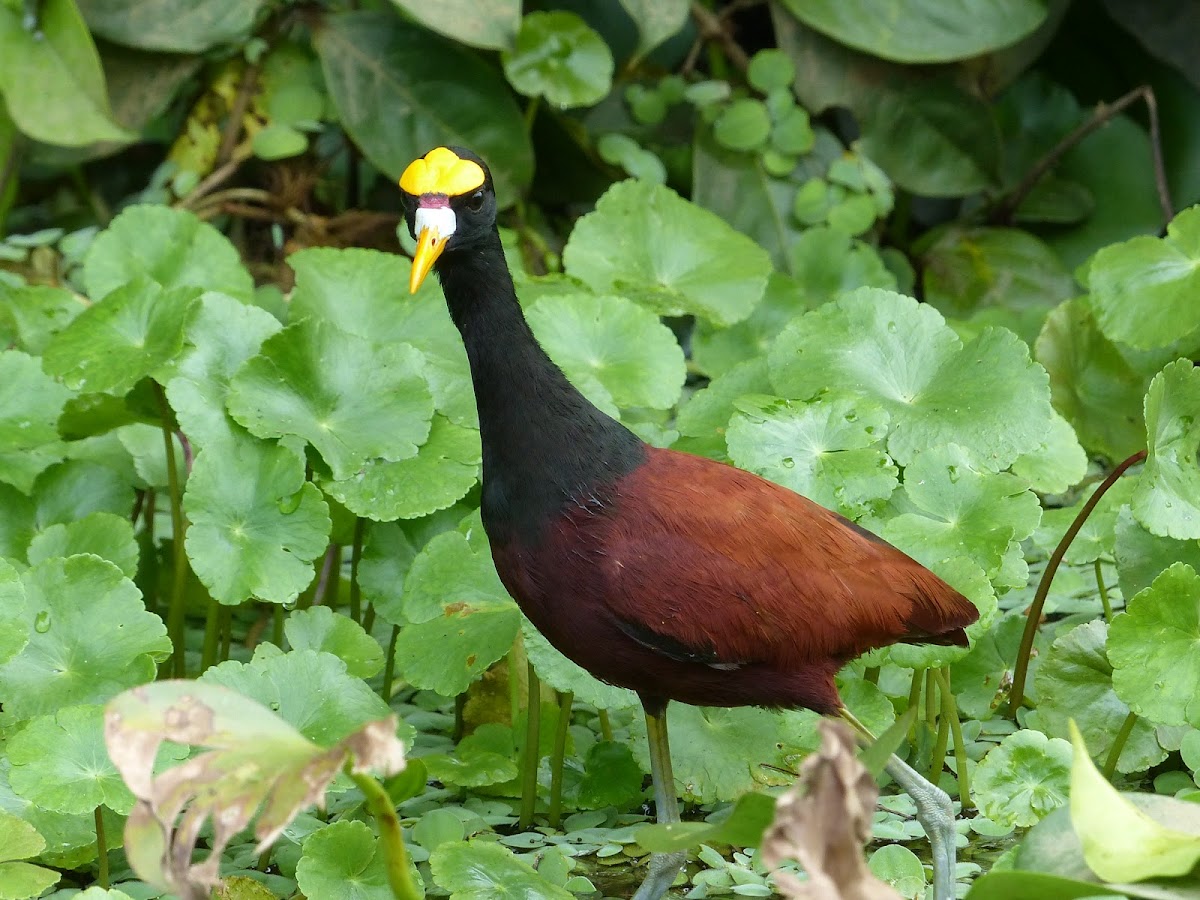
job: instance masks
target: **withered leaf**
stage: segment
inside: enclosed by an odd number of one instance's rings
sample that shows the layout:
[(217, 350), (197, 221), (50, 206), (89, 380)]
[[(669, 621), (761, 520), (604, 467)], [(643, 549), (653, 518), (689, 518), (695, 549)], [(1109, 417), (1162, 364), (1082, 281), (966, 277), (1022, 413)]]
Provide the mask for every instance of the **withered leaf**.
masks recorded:
[(900, 900), (900, 894), (869, 871), (862, 850), (870, 838), (872, 819), (879, 791), (874, 780), (856, 756), (853, 732), (844, 722), (822, 719), (819, 724), (821, 747), (802, 762), (797, 784), (778, 799), (774, 820), (764, 834), (761, 846), (762, 859), (775, 870), (785, 858), (798, 861), (809, 876), (804, 882), (787, 872), (776, 870), (774, 879), (784, 896), (796, 900)]
[[(131, 866), (143, 880), (188, 900), (204, 900), (219, 881), (218, 866), (223, 847), (257, 815), (254, 830), (259, 852), (269, 846), (296, 815), (312, 805), (323, 806), (326, 788), (347, 763), (355, 773), (373, 771), (392, 776), (405, 767), (403, 746), (396, 736), (396, 716), (368, 723), (327, 749), (314, 744), (269, 709), (224, 687), (178, 679), (143, 685), (119, 694), (105, 708), (105, 739), (109, 755), (137, 800), (125, 826), (126, 850)], [(153, 768), (159, 746), (165, 740), (211, 749), (155, 776)], [(191, 862), (202, 825), (210, 818), (213, 825), (211, 852), (202, 862)]]

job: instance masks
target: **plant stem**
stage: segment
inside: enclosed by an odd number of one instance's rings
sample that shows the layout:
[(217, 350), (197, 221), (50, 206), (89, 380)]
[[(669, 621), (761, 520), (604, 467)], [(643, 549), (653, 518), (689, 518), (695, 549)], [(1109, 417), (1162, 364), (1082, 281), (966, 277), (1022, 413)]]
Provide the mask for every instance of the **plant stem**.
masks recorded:
[(524, 123), (527, 134), (531, 134), (532, 130), (540, 104), (540, 96), (534, 96), (527, 104), (524, 111)]
[(521, 807), (518, 825), (523, 830), (531, 827), (536, 807), (537, 791), (537, 772), (540, 759), (540, 682), (531, 662), (527, 662), (527, 708), (526, 737), (524, 751), (522, 758), (522, 788)]
[(219, 654), (219, 660), (223, 662), (228, 660), (232, 641), (232, 607), (220, 605), (219, 614), (220, 612), (219, 628), (221, 640)]
[(419, 900), (420, 896), (412, 879), (412, 871), (407, 851), (404, 844), (402, 829), (395, 808), (383, 787), (371, 776), (352, 772), (348, 763), (344, 770), (364, 794), (368, 810), (376, 820), (380, 833), (380, 841), (384, 851), (385, 863), (389, 884), (397, 900)]
[(956, 701), (952, 691), (948, 667), (941, 667), (934, 672), (938, 681), (942, 702), (942, 720), (948, 720), (953, 744), (959, 788), (960, 801), (964, 810), (973, 806), (970, 794), (970, 787), (967, 758)]
[(863, 676), (863, 680), (869, 683), (877, 685), (880, 674), (880, 667), (876, 666), (869, 666), (864, 669)]
[(362, 625), (361, 604), (361, 589), (359, 583), (359, 567), (362, 555), (365, 530), (365, 520), (361, 517), (357, 517), (354, 530), (351, 557), (351, 578), (349, 598), (350, 606), (350, 616), (356, 622)]
[(171, 427), (172, 413), (163, 388), (157, 382), (153, 382), (154, 392), (159, 406), (165, 451), (172, 524), (173, 558), (172, 587), (167, 616), (167, 630), (173, 645), (173, 652), (170, 666), (174, 677), (181, 678), (185, 676), (185, 664), (184, 633), (186, 609), (186, 592), (187, 561), (185, 542), (185, 523), (182, 508), (181, 488), (178, 475), (173, 434)]
[(371, 635), (375, 623), (376, 613), (373, 603), (368, 603), (363, 617), (362, 626), (367, 633)]
[(1105, 618), (1107, 622), (1111, 622), (1113, 618), (1113, 611), (1107, 588), (1103, 576), (1101, 559), (1097, 558), (1094, 563), (1095, 576)]
[(613, 741), (613, 732), (609, 715), (607, 709), (599, 709), (598, 713), (601, 735), (604, 741)]
[(381, 696), (385, 703), (390, 703), (394, 674), (396, 645), (399, 632), (399, 626), (393, 625), (387, 651), (383, 681), (381, 688)]
[[(919, 709), (918, 705), (920, 701), (922, 686), (924, 680), (922, 676), (923, 669), (915, 669), (913, 672), (907, 709)], [(914, 716), (911, 728), (909, 730), (909, 738), (910, 742), (915, 742), (917, 731), (917, 717)]]
[(282, 605), (275, 604), (272, 615), (272, 642), (282, 650), (285, 650), (284, 613)]
[(1162, 154), (1157, 103), (1152, 87), (1143, 85), (1130, 91), (1110, 104), (1099, 103), (1090, 117), (1066, 135), (1030, 169), (1015, 188), (998, 202), (988, 217), (989, 224), (1007, 224), (1031, 191), (1052, 168), (1072, 149), (1093, 132), (1097, 130), (1139, 99), (1146, 101), (1148, 112), (1152, 160), (1158, 197), (1166, 225), (1174, 216)]
[(926, 668), (925, 673), (925, 720), (931, 732), (935, 732), (937, 728), (937, 699), (935, 691), (935, 680), (932, 668)]
[(574, 696), (572, 692), (566, 692), (559, 695), (559, 713), (551, 762), (551, 787), (549, 811), (549, 825), (556, 829), (560, 827), (561, 820), (562, 788), (565, 752)]
[(94, 818), (98, 856), (98, 873), (97, 882), (101, 888), (106, 890), (110, 887), (107, 838), (103, 821), (102, 806), (97, 806), (94, 810)]
[(219, 628), (220, 604), (210, 597), (206, 614), (205, 630), (202, 651), (200, 669), (201, 674), (216, 663), (219, 644)]
[(1015, 721), (1017, 712), (1024, 703), (1024, 689), (1027, 677), (1029, 662), (1045, 602), (1053, 579), (1068, 548), (1102, 497), (1128, 468), (1146, 458), (1146, 451), (1142, 450), (1132, 455), (1117, 465), (1086, 502), (1056, 547), (1048, 561), (1028, 611), (1025, 627), (1015, 664), (1008, 715)]
[(1117, 734), (1104, 764), (1103, 773), (1106, 779), (1111, 780), (1115, 774), (1120, 756), (1129, 737), (1138, 719), (1138, 715), (1131, 710)]
[(456, 744), (462, 739), (465, 733), (465, 709), (468, 697), (467, 693), (465, 692), (456, 696), (455, 701), (455, 718), (452, 739)]
[(933, 784), (938, 784), (940, 776), (945, 767), (945, 760), (949, 737), (949, 720), (944, 713), (946, 706), (946, 693), (940, 689), (940, 685), (936, 677), (936, 670), (932, 668), (927, 671), (939, 689), (938, 693), (941, 697), (941, 709), (943, 714), (939, 716), (935, 740), (932, 752), (929, 781)]

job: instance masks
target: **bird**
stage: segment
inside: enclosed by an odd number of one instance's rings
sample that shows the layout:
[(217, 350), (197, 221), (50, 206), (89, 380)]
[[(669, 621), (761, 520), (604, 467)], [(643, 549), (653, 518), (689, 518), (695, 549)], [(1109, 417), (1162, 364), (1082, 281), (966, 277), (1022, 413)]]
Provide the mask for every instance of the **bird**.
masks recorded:
[[(409, 288), (414, 294), (433, 270), (465, 347), (477, 406), (482, 450), (481, 516), (498, 576), (529, 620), (557, 649), (600, 680), (636, 691), (644, 708), (658, 821), (680, 821), (665, 718), (669, 701), (712, 707), (762, 706), (845, 715), (833, 678), (844, 664), (871, 649), (899, 642), (968, 646), (965, 628), (979, 617), (974, 604), (927, 569), (860, 525), (776, 483), (719, 461), (650, 445), (585, 398), (540, 346), (523, 314), (497, 229), (497, 199), (490, 170), (480, 155), (460, 146), (438, 146), (410, 163), (398, 181), (406, 221), (415, 242)], [(955, 848), (951, 799), (893, 754), (886, 769), (913, 797), (933, 849), (936, 900), (953, 899)], [(656, 900), (668, 890), (684, 861), (682, 853), (654, 855), (634, 900)]]

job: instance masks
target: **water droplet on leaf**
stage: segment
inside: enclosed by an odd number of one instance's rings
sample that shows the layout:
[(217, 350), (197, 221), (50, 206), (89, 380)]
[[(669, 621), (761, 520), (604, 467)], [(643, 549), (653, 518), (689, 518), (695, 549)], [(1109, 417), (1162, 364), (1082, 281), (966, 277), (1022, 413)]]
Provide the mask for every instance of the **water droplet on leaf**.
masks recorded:
[(42, 610), (35, 616), (34, 628), (37, 633), (44, 634), (50, 630), (51, 624), (51, 613), (47, 610)]
[(784, 468), (793, 468), (795, 464), (794, 459), (790, 457), (784, 457), (782, 460), (782, 464)]

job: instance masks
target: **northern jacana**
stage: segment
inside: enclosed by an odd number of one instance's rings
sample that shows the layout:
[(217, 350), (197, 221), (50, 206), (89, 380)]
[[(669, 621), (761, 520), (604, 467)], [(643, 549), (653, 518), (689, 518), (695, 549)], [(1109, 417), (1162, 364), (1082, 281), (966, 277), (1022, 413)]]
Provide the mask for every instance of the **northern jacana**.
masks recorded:
[[(843, 664), (872, 648), (900, 641), (964, 645), (977, 611), (968, 600), (908, 556), (854, 523), (780, 486), (734, 467), (689, 454), (651, 447), (582, 396), (541, 348), (523, 317), (496, 226), (496, 200), (489, 169), (476, 153), (440, 146), (408, 166), (400, 181), (408, 225), (417, 242), (409, 288), (415, 293), (432, 268), (438, 275), (450, 313), (466, 347), (478, 407), (483, 459), (482, 517), (499, 577), (529, 619), (555, 647), (598, 678), (636, 691), (644, 705), (659, 822), (679, 821), (664, 714), (671, 699), (697, 705), (805, 708), (829, 715), (843, 712), (833, 678)], [(933, 848), (937, 900), (954, 897), (954, 837), (949, 797), (893, 755), (887, 770), (912, 795)], [(684, 859), (682, 853), (655, 858), (635, 900), (654, 900), (667, 891)]]

